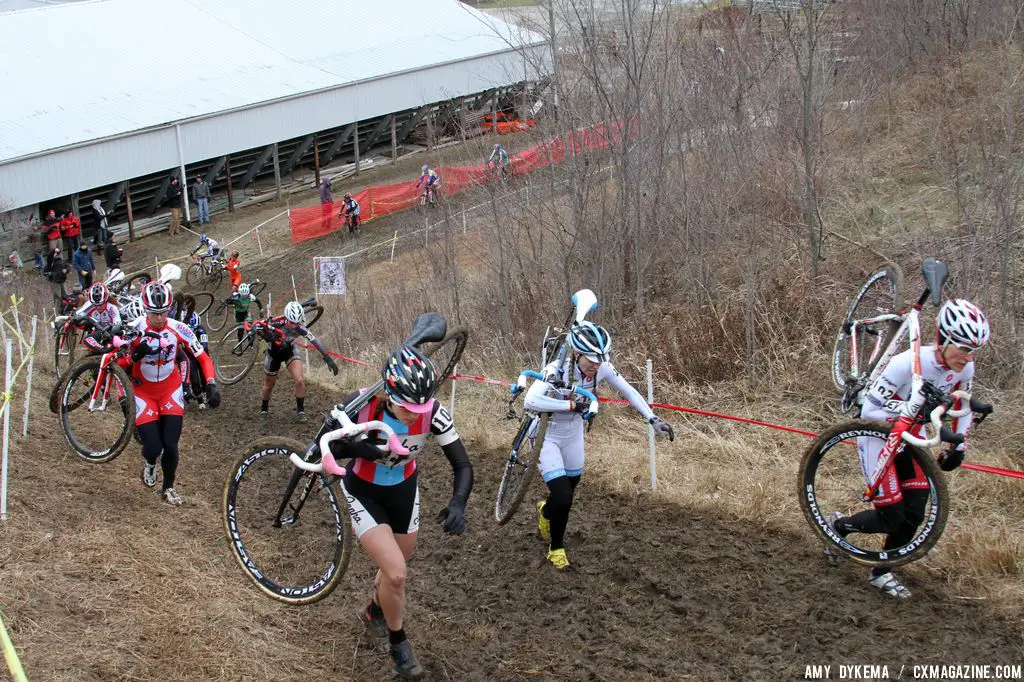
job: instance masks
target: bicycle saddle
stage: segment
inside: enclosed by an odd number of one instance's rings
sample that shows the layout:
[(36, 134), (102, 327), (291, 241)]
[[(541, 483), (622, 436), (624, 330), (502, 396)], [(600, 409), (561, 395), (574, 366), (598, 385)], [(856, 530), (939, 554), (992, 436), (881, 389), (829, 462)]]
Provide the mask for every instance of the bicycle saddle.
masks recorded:
[(948, 268), (946, 264), (939, 260), (932, 258), (924, 259), (922, 266), (922, 274), (928, 286), (931, 296), (932, 303), (937, 306), (941, 305), (942, 293), (942, 289), (948, 277)]

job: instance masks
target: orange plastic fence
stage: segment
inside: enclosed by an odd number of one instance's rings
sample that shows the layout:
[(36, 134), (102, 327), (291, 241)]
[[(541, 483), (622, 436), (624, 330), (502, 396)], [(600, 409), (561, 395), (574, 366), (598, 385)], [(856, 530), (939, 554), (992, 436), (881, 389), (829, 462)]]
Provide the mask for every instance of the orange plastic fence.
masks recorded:
[[(620, 143), (627, 128), (631, 137), (635, 132), (635, 126), (628, 126), (623, 120), (609, 123), (601, 123), (574, 131), (564, 137), (551, 138), (510, 156), (510, 172), (514, 175), (525, 174), (547, 166), (564, 162), (567, 151), (574, 156), (593, 150), (607, 149), (612, 143)], [(352, 194), (360, 206), (362, 222), (367, 222), (379, 217), (412, 207), (418, 201), (420, 192), (416, 187), (416, 180), (399, 183), (375, 186)], [(339, 215), (343, 202), (338, 201), (330, 204), (292, 209), (289, 214), (292, 244), (324, 236), (343, 228), (343, 220)], [(470, 187), (485, 185), (497, 177), (485, 164), (469, 166), (442, 166), (435, 168), (441, 180), (437, 190), (439, 196), (449, 196)]]

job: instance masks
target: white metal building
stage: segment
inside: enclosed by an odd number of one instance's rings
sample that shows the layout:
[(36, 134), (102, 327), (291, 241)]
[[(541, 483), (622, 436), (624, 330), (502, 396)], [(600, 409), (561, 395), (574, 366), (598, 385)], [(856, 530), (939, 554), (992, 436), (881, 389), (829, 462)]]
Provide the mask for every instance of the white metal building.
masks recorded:
[(372, 2), (317, 0), (95, 0), (0, 13), (0, 210), (22, 207), (185, 165), (403, 111), (543, 77), (549, 56), (543, 38), (496, 20), (455, 0), (391, 0)]

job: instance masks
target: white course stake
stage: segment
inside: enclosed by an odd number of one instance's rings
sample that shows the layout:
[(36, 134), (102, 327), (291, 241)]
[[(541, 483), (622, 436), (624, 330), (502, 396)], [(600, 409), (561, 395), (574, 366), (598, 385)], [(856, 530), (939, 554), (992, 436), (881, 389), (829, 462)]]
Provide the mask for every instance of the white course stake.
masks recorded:
[(391, 256), (391, 262), (393, 265), (395, 249), (397, 242), (398, 231), (396, 229), (392, 243)]
[(12, 306), (11, 310), (15, 323), (15, 327), (17, 331), (17, 335), (19, 340), (18, 348), (19, 352), (19, 361), (23, 363), (24, 361), (24, 336), (22, 328), (20, 324), (20, 317), (18, 309), (18, 302), (12, 295)]
[[(655, 437), (655, 431), (653, 425), (649, 425), (648, 437), (649, 453), (649, 465), (652, 491), (656, 489), (656, 460)], [(646, 363), (647, 375), (647, 396), (648, 404), (653, 404), (653, 364), (651, 359), (647, 359)]]
[(27, 371), (26, 383), (25, 406), (23, 420), (23, 436), (27, 438), (28, 434), (29, 414), (31, 401), (32, 383), (37, 333), (38, 316), (33, 316), (31, 324), (29, 351), (30, 354)]
[(0, 407), (3, 411), (2, 454), (2, 461), (0, 461), (0, 521), (7, 521), (7, 492), (8, 470), (9, 436), (10, 408), (10, 398), (12, 390), (12, 365), (13, 339), (7, 339), (5, 343), (5, 392)]

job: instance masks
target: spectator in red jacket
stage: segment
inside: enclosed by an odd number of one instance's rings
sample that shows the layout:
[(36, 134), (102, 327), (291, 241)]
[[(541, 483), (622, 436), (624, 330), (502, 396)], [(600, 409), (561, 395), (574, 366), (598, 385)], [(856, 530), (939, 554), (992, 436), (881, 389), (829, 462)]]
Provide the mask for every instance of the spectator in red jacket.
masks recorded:
[(48, 212), (40, 228), (40, 229), (48, 243), (47, 252), (52, 254), (53, 250), (61, 247), (61, 236), (60, 221), (57, 217), (54, 210), (50, 209)]
[(80, 219), (76, 216), (73, 210), (69, 210), (62, 218), (60, 222), (60, 228), (61, 236), (67, 240), (67, 253), (73, 253), (78, 249), (80, 241), (81, 225)]

